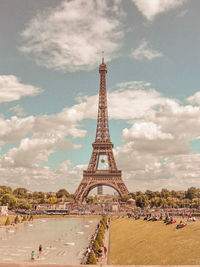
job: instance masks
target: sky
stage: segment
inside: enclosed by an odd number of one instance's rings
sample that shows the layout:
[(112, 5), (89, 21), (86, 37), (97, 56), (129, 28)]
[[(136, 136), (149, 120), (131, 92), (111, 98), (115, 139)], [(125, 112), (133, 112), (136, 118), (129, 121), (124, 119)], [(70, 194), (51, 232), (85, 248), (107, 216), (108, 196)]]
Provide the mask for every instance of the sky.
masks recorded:
[(67, 0), (14, 0), (0, 0), (0, 184), (14, 188), (21, 187), (37, 191), (55, 191), (65, 187), (70, 193), (74, 193), (82, 178), (82, 171), (87, 168), (92, 151), (92, 144), (95, 138), (98, 107), (99, 74), (98, 69), (103, 51), (108, 70), (107, 79), (109, 123), (111, 140), (114, 144), (114, 153), (118, 168), (122, 171), (124, 181), (130, 191), (160, 190), (164, 188), (171, 190), (183, 190), (192, 186), (199, 187), (200, 177), (200, 71), (200, 23), (199, 19), (200, 1), (196, 0)]

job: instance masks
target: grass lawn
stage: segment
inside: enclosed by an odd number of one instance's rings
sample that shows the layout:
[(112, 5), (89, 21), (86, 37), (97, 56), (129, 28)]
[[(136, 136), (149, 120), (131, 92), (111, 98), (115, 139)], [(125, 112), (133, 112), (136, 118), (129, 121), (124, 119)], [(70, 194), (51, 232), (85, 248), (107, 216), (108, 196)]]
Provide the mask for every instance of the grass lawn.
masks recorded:
[(120, 218), (118, 219), (113, 219), (111, 223), (110, 242), (110, 253), (109, 258), (110, 264), (122, 265), (200, 265), (200, 221), (194, 222), (188, 222), (186, 227), (175, 231), (176, 224), (166, 226), (163, 222), (149, 222), (141, 220), (135, 220), (127, 218)]

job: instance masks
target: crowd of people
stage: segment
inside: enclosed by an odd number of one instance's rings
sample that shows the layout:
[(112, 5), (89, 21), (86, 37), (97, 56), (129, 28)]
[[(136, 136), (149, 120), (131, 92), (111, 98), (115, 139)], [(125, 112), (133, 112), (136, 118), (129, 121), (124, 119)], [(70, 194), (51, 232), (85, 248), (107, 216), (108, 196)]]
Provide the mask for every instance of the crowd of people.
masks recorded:
[[(166, 212), (165, 214), (161, 213), (155, 213), (137, 214), (127, 214), (128, 218), (132, 218), (136, 220), (141, 219), (139, 218), (143, 217), (143, 220), (148, 221), (163, 221), (165, 225), (168, 225), (177, 223), (177, 218), (180, 217), (183, 219), (185, 218), (189, 222), (195, 222), (196, 220), (195, 216), (192, 215), (192, 213), (184, 214), (178, 215), (180, 216), (172, 216), (172, 214)], [(176, 229), (180, 229), (188, 225), (187, 224), (187, 223), (181, 220), (180, 221), (176, 226)], [(174, 213), (173, 215), (175, 215)]]

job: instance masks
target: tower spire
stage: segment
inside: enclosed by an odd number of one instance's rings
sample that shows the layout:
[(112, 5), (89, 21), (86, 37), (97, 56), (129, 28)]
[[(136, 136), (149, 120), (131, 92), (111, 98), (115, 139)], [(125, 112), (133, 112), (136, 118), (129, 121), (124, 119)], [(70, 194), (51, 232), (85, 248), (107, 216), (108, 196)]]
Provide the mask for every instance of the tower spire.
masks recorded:
[(107, 67), (105, 63), (104, 62), (104, 58), (102, 54), (102, 62), (99, 67), (100, 79), (99, 97), (98, 112), (97, 124), (96, 133), (96, 137), (95, 142), (110, 142), (109, 125), (108, 118), (107, 99), (106, 80)]
[(104, 64), (104, 51), (102, 51), (102, 64)]

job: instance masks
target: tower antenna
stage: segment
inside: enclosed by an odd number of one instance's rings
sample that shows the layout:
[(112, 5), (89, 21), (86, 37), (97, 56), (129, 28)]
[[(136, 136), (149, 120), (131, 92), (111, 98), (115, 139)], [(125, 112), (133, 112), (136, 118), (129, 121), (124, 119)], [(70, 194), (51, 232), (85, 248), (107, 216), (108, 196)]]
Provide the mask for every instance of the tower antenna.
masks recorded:
[(102, 64), (104, 64), (104, 51), (102, 51)]

